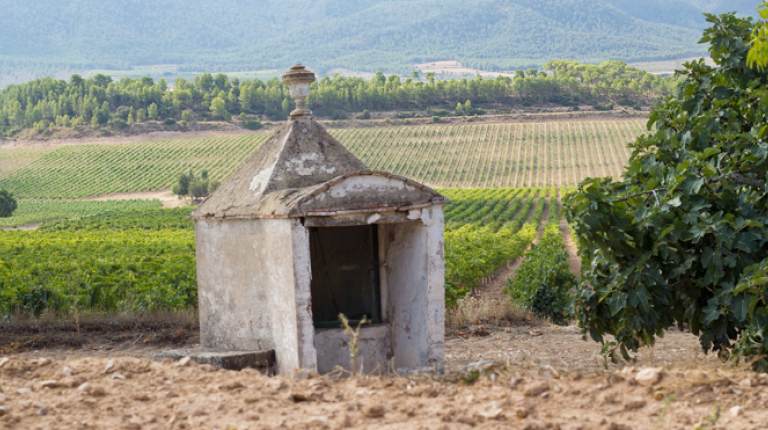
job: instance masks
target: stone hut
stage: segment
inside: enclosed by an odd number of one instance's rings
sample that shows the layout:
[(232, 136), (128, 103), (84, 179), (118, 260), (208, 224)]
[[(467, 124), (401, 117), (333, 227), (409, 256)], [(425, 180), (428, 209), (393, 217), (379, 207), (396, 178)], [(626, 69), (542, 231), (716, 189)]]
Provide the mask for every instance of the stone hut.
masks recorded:
[(277, 373), (290, 374), (298, 368), (328, 373), (338, 366), (350, 368), (348, 337), (340, 326), (338, 315), (345, 314), (353, 325), (364, 318), (372, 322), (362, 326), (358, 344), (357, 371), (385, 373), (391, 369), (444, 369), (444, 230), (443, 207), (448, 200), (428, 186), (391, 173), (372, 171), (331, 136), (303, 105), (315, 75), (298, 65), (283, 77), (298, 105), (287, 122), (257, 150), (255, 154), (194, 211), (201, 339), (203, 348), (221, 351), (274, 351)]

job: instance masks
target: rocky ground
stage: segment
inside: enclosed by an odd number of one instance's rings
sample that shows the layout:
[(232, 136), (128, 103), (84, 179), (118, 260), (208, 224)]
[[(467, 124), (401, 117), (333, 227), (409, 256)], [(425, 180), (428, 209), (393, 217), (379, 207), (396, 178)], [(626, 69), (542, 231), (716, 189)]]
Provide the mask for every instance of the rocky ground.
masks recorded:
[(215, 371), (210, 366), (150, 361), (149, 354), (163, 346), (143, 346), (125, 341), (102, 349), (86, 343), (75, 349), (55, 348), (0, 355), (0, 429), (328, 429), (345, 428), (438, 429), (609, 429), (768, 429), (768, 377), (724, 366), (700, 353), (694, 337), (684, 333), (671, 333), (654, 348), (638, 355), (633, 363), (604, 367), (597, 344), (582, 341), (577, 329), (519, 325), (514, 327), (473, 327), (465, 332), (452, 330), (447, 339), (445, 376), (417, 375), (361, 376), (350, 379), (304, 372), (291, 376), (268, 377), (253, 371)]

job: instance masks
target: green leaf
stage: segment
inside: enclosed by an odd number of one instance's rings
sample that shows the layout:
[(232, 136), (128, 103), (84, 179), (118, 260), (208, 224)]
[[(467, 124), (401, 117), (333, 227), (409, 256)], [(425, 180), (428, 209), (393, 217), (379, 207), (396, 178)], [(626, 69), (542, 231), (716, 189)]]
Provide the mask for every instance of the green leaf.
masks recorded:
[(619, 312), (625, 308), (627, 300), (627, 293), (615, 292), (607, 301), (612, 316), (616, 316)]
[(734, 298), (732, 302), (732, 311), (736, 319), (741, 322), (746, 322), (749, 309), (749, 300), (743, 295), (739, 295)]

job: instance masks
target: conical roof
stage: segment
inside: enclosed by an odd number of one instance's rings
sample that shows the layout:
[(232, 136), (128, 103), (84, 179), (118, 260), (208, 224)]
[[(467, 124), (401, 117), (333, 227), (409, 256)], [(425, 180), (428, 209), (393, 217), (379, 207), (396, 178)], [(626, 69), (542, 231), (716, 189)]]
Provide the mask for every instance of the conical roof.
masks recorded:
[(310, 116), (299, 116), (290, 119), (258, 149), (256, 153), (193, 212), (192, 219), (213, 218), (259, 218), (286, 215), (286, 205), (291, 205), (295, 200), (334, 178), (369, 170), (366, 165), (352, 154)]

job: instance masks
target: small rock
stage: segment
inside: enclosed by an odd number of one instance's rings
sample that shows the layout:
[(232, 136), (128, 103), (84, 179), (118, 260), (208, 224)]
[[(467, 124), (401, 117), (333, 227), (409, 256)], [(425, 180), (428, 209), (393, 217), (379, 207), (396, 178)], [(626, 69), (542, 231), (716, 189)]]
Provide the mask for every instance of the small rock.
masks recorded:
[(653, 395), (654, 400), (659, 401), (663, 400), (665, 398), (665, 394), (664, 393), (660, 391), (656, 391)]
[(385, 409), (383, 406), (379, 405), (373, 405), (375, 406), (370, 406), (365, 409), (364, 413), (366, 417), (371, 418), (379, 418), (384, 416), (385, 414)]
[(115, 363), (114, 359), (110, 359), (106, 365), (105, 368), (104, 372), (106, 373), (110, 373), (116, 370), (115, 367)]
[(62, 374), (66, 377), (72, 377), (75, 373), (74, 369), (68, 366), (65, 366), (62, 370)]
[(216, 370), (212, 365), (208, 364), (204, 364), (199, 367), (200, 370), (206, 372), (213, 372)]
[(480, 416), (486, 419), (493, 420), (498, 419), (503, 415), (503, 410), (498, 403), (494, 402), (486, 411), (479, 413), (479, 417)]
[(81, 391), (88, 393), (91, 392), (92, 388), (91, 384), (87, 382), (86, 382), (82, 384), (77, 388), (80, 392)]
[(293, 392), (289, 394), (289, 399), (296, 403), (300, 402), (304, 402), (310, 400), (310, 396), (305, 393), (293, 393)]
[(659, 383), (662, 377), (663, 368), (659, 367), (660, 368), (643, 368), (635, 375), (634, 380), (640, 385), (648, 387)]
[(23, 388), (19, 388), (17, 391), (18, 394), (27, 394), (32, 392), (32, 389), (28, 387), (21, 387)]
[(530, 331), (529, 330), (529, 335), (535, 337), (540, 336), (544, 335), (543, 334), (542, 330), (538, 329), (534, 329)]
[(189, 365), (192, 360), (191, 357), (187, 356), (186, 356), (179, 360), (180, 361), (176, 364), (180, 367), (184, 367)]
[(126, 380), (126, 377), (120, 373), (114, 373), (113, 375), (112, 373), (111, 379), (113, 380), (117, 379), (122, 380)]
[(102, 396), (106, 395), (106, 393), (105, 389), (101, 386), (93, 386), (91, 389), (90, 394), (93, 396)]
[(739, 386), (748, 388), (753, 386), (754, 385), (751, 379), (749, 378), (745, 378), (747, 379), (744, 379), (739, 382)]
[(306, 380), (311, 379), (318, 376), (319, 375), (315, 372), (310, 370), (304, 369), (299, 369), (295, 371), (293, 375), (293, 379), (300, 380)]
[(515, 410), (516, 415), (519, 419), (523, 419), (529, 416), (531, 411), (529, 408), (525, 407), (520, 407)]
[(166, 393), (166, 397), (169, 398), (174, 398), (179, 397), (179, 395), (173, 391), (169, 391)]
[(57, 380), (46, 380), (41, 382), (40, 386), (42, 387), (40, 388), (50, 388), (48, 389), (56, 388), (60, 385), (59, 384)]
[(61, 380), (61, 385), (65, 387), (73, 388), (77, 387), (84, 382), (81, 378), (70, 377), (66, 377)]
[(466, 415), (462, 415), (456, 419), (456, 422), (474, 427), (477, 423), (477, 420), (470, 416)]
[(6, 414), (7, 410), (5, 406), (4, 405), (0, 405), (0, 417), (4, 416)]
[(735, 406), (731, 408), (728, 410), (730, 416), (735, 418), (741, 416), (743, 413), (743, 408), (740, 406)]
[(48, 409), (46, 408), (39, 408), (36, 413), (39, 415), (47, 415), (48, 411)]
[(0, 368), (4, 367), (6, 364), (10, 362), (10, 358), (6, 357), (0, 359)]
[(526, 387), (523, 392), (526, 397), (530, 397), (537, 396), (549, 390), (549, 385), (545, 382), (534, 382)]
[(640, 409), (644, 407), (645, 407), (647, 402), (641, 397), (634, 397), (625, 402), (625, 409), (629, 410), (633, 410)]
[(695, 370), (690, 370), (685, 372), (685, 378), (689, 380), (695, 381), (699, 381), (708, 379), (708, 375), (705, 371), (698, 369), (693, 369)]
[(139, 393), (141, 394), (136, 394), (132, 396), (133, 400), (144, 402), (146, 401), (150, 401), (151, 399), (148, 395), (144, 393)]
[(51, 359), (46, 357), (43, 357), (38, 359), (37, 364), (40, 366), (44, 366), (49, 365), (52, 361)]
[(223, 384), (219, 387), (222, 389), (227, 390), (233, 390), (241, 388), (245, 387), (243, 386), (245, 385), (241, 382), (236, 380), (235, 381), (231, 381)]

